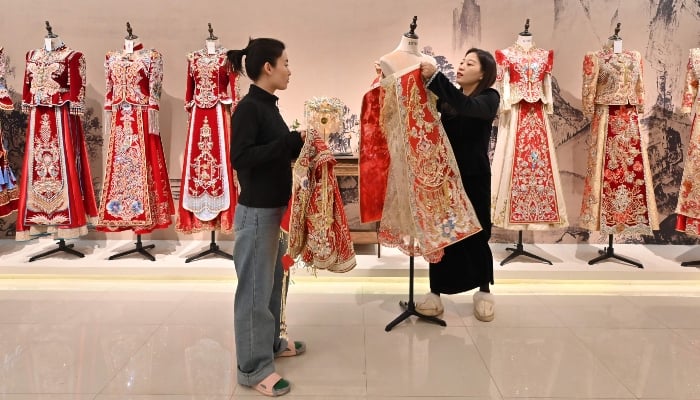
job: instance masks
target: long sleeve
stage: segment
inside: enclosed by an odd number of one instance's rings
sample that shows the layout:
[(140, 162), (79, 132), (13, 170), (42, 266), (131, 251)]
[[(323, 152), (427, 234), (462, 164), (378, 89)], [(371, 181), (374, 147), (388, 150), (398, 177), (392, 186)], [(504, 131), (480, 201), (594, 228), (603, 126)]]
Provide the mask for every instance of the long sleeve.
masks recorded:
[(639, 72), (637, 81), (635, 85), (635, 94), (637, 98), (637, 112), (642, 115), (644, 108), (644, 99), (645, 95), (643, 77), (643, 61), (640, 53), (635, 51), (634, 53), (635, 59), (639, 66)]
[(151, 55), (149, 74), (149, 109), (158, 111), (160, 99), (161, 98), (163, 74), (163, 62), (161, 54), (153, 49)]
[(70, 113), (74, 115), (83, 115), (85, 112), (85, 93), (86, 71), (86, 67), (84, 55), (79, 52), (74, 52), (68, 61), (69, 71), (68, 79), (70, 108)]
[(583, 112), (585, 116), (591, 117), (594, 114), (596, 89), (598, 76), (598, 69), (597, 58), (595, 54), (590, 52), (585, 55), (583, 63), (583, 75), (582, 94)]
[(185, 104), (185, 108), (187, 111), (191, 111), (195, 104), (194, 100), (195, 82), (193, 67), (193, 57), (188, 55), (187, 81), (186, 82)]
[(26, 55), (26, 60), (24, 77), (23, 81), (22, 104), (22, 112), (27, 113), (29, 112), (32, 103), (31, 84), (31, 74), (29, 70), (30, 61), (33, 51), (29, 51)]
[(113, 101), (113, 83), (111, 78), (110, 69), (110, 55), (109, 52), (106, 56), (104, 65), (105, 73), (105, 80), (106, 88), (105, 95), (104, 110), (108, 111), (112, 109)]
[(500, 97), (497, 91), (493, 90), (486, 90), (476, 96), (466, 96), (458, 89), (439, 71), (428, 87), (431, 91), (437, 95), (441, 102), (445, 103), (452, 107), (457, 114), (466, 117), (488, 120), (492, 120), (497, 114), (499, 106)]
[(0, 48), (0, 109), (9, 111), (13, 109), (13, 104), (7, 87), (6, 82), (5, 76), (7, 72), (7, 58), (3, 52), (3, 48)]
[(554, 98), (553, 100), (552, 85), (552, 74), (554, 53), (553, 50), (549, 50), (548, 55), (547, 64), (545, 70), (543, 85), (544, 96), (543, 100), (544, 106), (545, 111), (549, 114), (553, 114), (554, 107), (553, 106)]
[(700, 49), (691, 49), (687, 66), (684, 89), (682, 98), (681, 111), (683, 113), (691, 113), (693, 110), (693, 106), (696, 100), (698, 92), (698, 78), (699, 78), (695, 72), (694, 65), (694, 60), (697, 60), (700, 64)]
[(244, 102), (239, 104), (231, 119), (231, 129), (232, 133), (231, 146), (231, 158), (233, 169), (244, 169), (256, 167), (280, 159), (286, 159), (291, 160), (299, 155), (303, 143), (300, 134), (296, 131), (289, 134), (283, 134), (277, 139), (262, 145), (257, 144), (257, 135), (262, 128), (260, 124), (259, 111), (254, 104)]
[(495, 86), (496, 90), (500, 93), (501, 98), (500, 107), (500, 112), (503, 113), (511, 110), (510, 97), (510, 77), (508, 60), (502, 50), (495, 50), (495, 57), (497, 68), (497, 76)]
[(149, 133), (151, 134), (160, 135), (159, 119), (159, 104), (162, 90), (163, 68), (163, 63), (161, 54), (154, 50), (151, 50), (151, 60), (148, 80), (149, 90), (149, 104), (148, 108), (149, 124)]

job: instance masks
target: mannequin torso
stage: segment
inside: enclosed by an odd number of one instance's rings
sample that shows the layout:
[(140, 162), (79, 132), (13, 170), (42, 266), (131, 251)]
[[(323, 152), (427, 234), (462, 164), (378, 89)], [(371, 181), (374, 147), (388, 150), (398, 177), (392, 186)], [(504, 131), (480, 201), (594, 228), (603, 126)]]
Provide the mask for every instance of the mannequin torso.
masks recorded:
[(397, 48), (393, 51), (381, 57), (379, 61), (384, 76), (388, 76), (394, 73), (410, 66), (419, 64), (424, 61), (436, 64), (436, 62), (434, 58), (420, 52), (418, 46), (418, 38), (410, 38), (404, 35), (401, 40)]

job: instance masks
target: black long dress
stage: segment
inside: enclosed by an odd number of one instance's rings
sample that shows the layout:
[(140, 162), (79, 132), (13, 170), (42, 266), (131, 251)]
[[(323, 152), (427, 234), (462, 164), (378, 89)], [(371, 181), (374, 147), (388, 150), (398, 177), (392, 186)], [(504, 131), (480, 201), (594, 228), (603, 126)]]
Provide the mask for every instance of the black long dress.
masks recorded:
[(493, 284), (493, 257), (488, 243), (491, 233), (490, 201), (491, 197), (491, 171), (488, 156), (488, 148), (493, 120), (497, 114), (500, 98), (497, 91), (489, 88), (474, 96), (466, 96), (449, 81), (443, 74), (439, 72), (427, 87), (439, 97), (438, 106), (441, 112), (441, 120), (456, 158), (464, 187), (467, 195), (471, 201), (483, 230), (478, 233), (445, 248), (443, 257), (439, 263), (429, 263), (430, 292), (449, 294), (464, 292), (489, 283)]

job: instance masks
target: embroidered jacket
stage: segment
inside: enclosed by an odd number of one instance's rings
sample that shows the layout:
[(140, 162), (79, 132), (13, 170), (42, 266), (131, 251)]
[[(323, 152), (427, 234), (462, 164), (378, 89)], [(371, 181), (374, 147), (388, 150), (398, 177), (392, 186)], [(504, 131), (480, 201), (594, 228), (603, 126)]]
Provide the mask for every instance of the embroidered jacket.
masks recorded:
[(143, 49), (143, 45), (139, 43), (131, 54), (120, 51), (111, 51), (107, 53), (105, 64), (106, 81), (105, 110), (111, 111), (114, 106), (118, 106), (122, 103), (128, 103), (132, 105), (146, 106), (151, 110), (159, 110), (159, 103), (162, 89), (163, 63), (161, 54), (156, 49)]
[(502, 110), (509, 110), (512, 105), (524, 100), (530, 103), (534, 103), (540, 101), (545, 104), (545, 109), (550, 115), (553, 111), (553, 105), (551, 79), (551, 73), (553, 65), (553, 51), (535, 48), (527, 50), (516, 44), (505, 49), (495, 51), (495, 57), (497, 64), (497, 83), (501, 92)]
[(229, 83), (231, 84), (234, 94), (239, 92), (236, 87), (236, 79), (238, 74), (233, 71), (228, 64), (226, 55), (227, 49), (218, 47), (215, 54), (208, 54), (206, 49), (201, 49), (187, 55), (188, 63), (188, 70), (187, 85), (185, 97), (185, 108), (189, 111), (195, 106), (202, 108), (211, 108), (220, 102), (224, 104), (232, 104), (239, 99), (231, 99), (228, 92)]
[(582, 93), (583, 111), (586, 116), (592, 116), (596, 105), (637, 105), (637, 111), (641, 114), (644, 101), (644, 89), (642, 76), (643, 70), (640, 52), (629, 50), (624, 50), (620, 53), (614, 53), (611, 47), (595, 52), (589, 52), (585, 55), (583, 63), (583, 80)]
[(28, 112), (30, 107), (41, 106), (61, 106), (69, 102), (71, 114), (82, 115), (85, 110), (85, 80), (86, 66), (83, 54), (73, 50), (64, 45), (54, 51), (47, 51), (42, 48), (29, 51), (26, 56), (26, 68), (24, 78), (22, 112)]

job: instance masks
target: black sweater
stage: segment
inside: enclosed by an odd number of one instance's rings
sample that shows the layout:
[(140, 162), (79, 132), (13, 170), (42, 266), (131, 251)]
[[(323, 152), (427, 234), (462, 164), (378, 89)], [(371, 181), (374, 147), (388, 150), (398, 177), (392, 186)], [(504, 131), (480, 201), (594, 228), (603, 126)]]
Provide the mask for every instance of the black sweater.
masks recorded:
[(237, 202), (249, 207), (262, 208), (270, 208), (286, 206), (290, 198), (292, 182), (291, 161), (299, 155), (303, 142), (299, 133), (295, 131), (290, 132), (279, 111), (277, 104), (278, 97), (252, 84), (248, 93), (238, 104), (231, 118), (231, 163), (237, 173), (241, 191)]
[(461, 175), (479, 175), (491, 173), (488, 150), (493, 121), (497, 114), (500, 100), (500, 96), (496, 90), (490, 88), (473, 97), (464, 95), (461, 90), (456, 88), (442, 73), (438, 72), (428, 88), (439, 97), (438, 108), (441, 112), (441, 120), (456, 158)]

